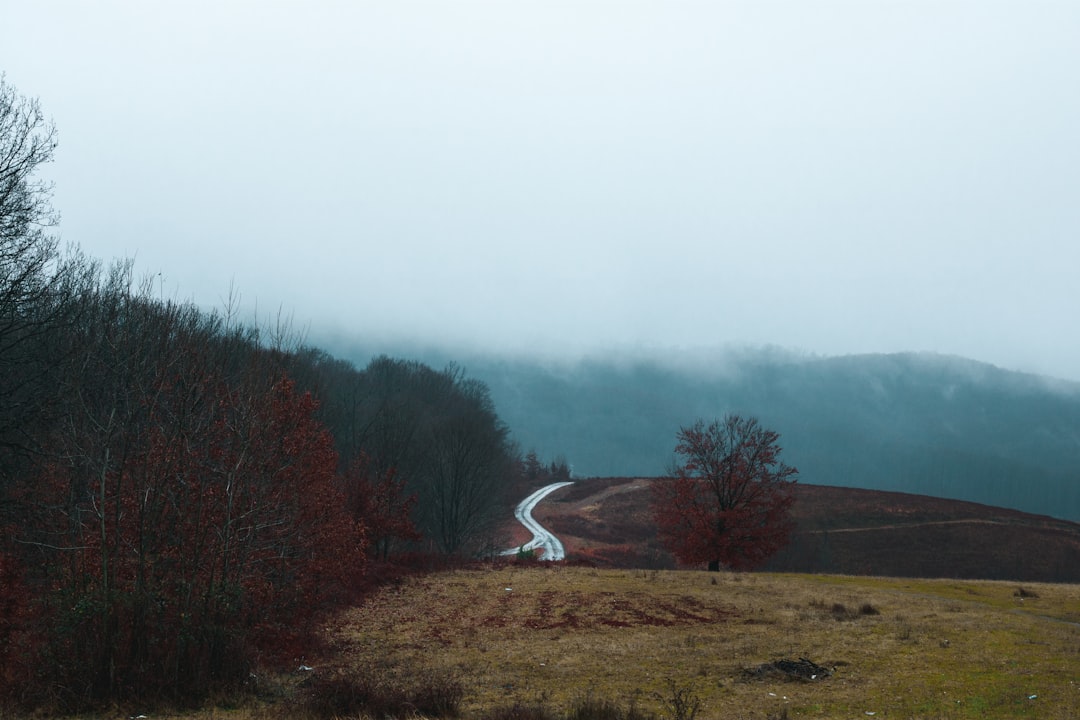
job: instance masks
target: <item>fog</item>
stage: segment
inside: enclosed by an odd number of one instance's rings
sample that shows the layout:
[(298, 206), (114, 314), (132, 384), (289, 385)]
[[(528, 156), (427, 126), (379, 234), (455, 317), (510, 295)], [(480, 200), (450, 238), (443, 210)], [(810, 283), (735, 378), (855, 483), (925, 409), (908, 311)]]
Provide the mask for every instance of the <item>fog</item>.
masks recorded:
[(594, 353), (683, 353), (716, 346), (775, 346), (814, 355), (927, 350), (1080, 381), (1080, 299), (1074, 278), (1080, 263), (1080, 82), (1080, 4), (1042, 2), (409, 2), (42, 2), (5, 7), (0, 35), (0, 69), (23, 94), (38, 98), (59, 128), (58, 158), (49, 168), (63, 237), (99, 259), (134, 256), (140, 273), (161, 274), (159, 293), (215, 308), (236, 287), (247, 312), (262, 322), (282, 311), (313, 340), (358, 338), (366, 345), (418, 344), (552, 358)]

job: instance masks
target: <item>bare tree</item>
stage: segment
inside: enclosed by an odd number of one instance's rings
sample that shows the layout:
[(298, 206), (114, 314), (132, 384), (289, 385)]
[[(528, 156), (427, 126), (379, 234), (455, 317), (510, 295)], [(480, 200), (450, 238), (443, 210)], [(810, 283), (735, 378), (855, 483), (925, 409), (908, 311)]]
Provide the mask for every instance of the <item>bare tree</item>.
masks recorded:
[[(55, 125), (46, 120), (37, 100), (21, 96), (0, 74), (0, 245), (4, 248), (7, 261), (7, 251), (37, 244), (47, 228), (55, 224), (58, 219), (51, 205), (52, 185), (34, 176), (40, 165), (51, 161), (57, 144)], [(40, 256), (40, 253), (30, 252), (29, 256)]]
[(797, 470), (780, 461), (779, 434), (761, 426), (756, 419), (729, 415), (707, 425), (702, 420), (680, 430), (676, 450), (682, 459), (674, 478), (654, 481), (652, 506), (660, 537), (667, 548), (684, 564), (706, 563), (711, 571), (718, 571), (722, 565), (738, 569), (754, 568), (787, 543), (792, 526), (789, 513)]
[(444, 373), (451, 384), (441, 412), (434, 420), (427, 445), (426, 484), (426, 504), (420, 505), (425, 517), (424, 525), (445, 553), (454, 554), (466, 549), (477, 550), (476, 544), (484, 540), (499, 508), (504, 489), (512, 472), (512, 462), (507, 429), (498, 418), (487, 387), (481, 381), (464, 379), (455, 367)]
[(37, 101), (21, 96), (0, 74), (0, 487), (25, 464), (26, 456), (39, 445), (39, 434), (46, 415), (44, 393), (49, 384), (47, 376), (57, 363), (51, 330), (79, 307), (72, 299), (94, 270), (94, 266), (73, 252), (66, 261), (59, 252), (57, 238), (50, 232), (58, 218), (51, 205), (52, 186), (37, 176), (38, 168), (52, 160), (56, 144), (56, 129), (45, 117)]

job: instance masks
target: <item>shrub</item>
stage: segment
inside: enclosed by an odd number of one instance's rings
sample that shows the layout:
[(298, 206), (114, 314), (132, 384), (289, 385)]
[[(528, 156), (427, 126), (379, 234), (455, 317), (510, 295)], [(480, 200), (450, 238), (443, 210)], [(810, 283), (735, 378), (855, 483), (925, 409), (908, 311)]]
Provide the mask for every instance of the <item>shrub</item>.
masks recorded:
[(480, 720), (557, 720), (557, 716), (549, 709), (539, 704), (533, 705), (525, 705), (520, 703), (497, 707), (482, 715)]
[(525, 705), (518, 703), (493, 709), (482, 716), (480, 720), (656, 720), (656, 715), (638, 708), (632, 699), (625, 708), (611, 699), (601, 699), (588, 695), (578, 699), (565, 713), (560, 714), (538, 703), (534, 705)]
[(667, 711), (671, 720), (694, 720), (703, 708), (704, 704), (701, 698), (696, 693), (691, 686), (680, 686), (674, 680), (669, 678), (667, 682), (668, 686), (668, 691), (666, 695), (658, 695), (659, 699)]
[(578, 700), (566, 715), (566, 720), (655, 720), (655, 715), (638, 709), (632, 699), (626, 709), (610, 699), (598, 699), (588, 696)]
[(315, 675), (307, 685), (300, 701), (305, 710), (319, 717), (332, 718), (363, 715), (380, 718), (417, 716), (432, 717), (450, 717), (458, 714), (464, 694), (463, 684), (454, 676), (448, 673), (419, 670), (406, 673), (389, 669), (360, 674), (347, 674), (336, 672)]

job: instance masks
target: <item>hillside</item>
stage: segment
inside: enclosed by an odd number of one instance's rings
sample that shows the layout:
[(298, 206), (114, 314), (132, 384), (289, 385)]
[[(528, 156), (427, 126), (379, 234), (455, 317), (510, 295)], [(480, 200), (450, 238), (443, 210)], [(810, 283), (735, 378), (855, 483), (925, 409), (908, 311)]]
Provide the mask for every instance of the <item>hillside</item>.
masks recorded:
[[(565, 457), (576, 477), (653, 477), (669, 471), (677, 430), (699, 419), (712, 419), (731, 412), (754, 416), (780, 434), (784, 460), (800, 470), (800, 483), (894, 491), (951, 498), (1080, 521), (1080, 383), (1011, 371), (964, 358), (924, 353), (910, 353), (824, 357), (801, 355), (773, 349), (682, 351), (608, 355), (572, 362), (400, 348), (392, 352), (440, 366), (454, 361), (488, 386), (496, 408), (523, 452), (536, 451), (542, 458)], [(337, 354), (363, 364), (375, 351), (341, 340), (330, 343)]]
[(799, 469), (801, 483), (896, 491), (959, 499), (1080, 521), (1080, 385), (1011, 371), (959, 358), (914, 354), (814, 358), (763, 352), (636, 362), (600, 361), (569, 366), (477, 359), (468, 363), (469, 370), (488, 384), (499, 412), (524, 450), (564, 454), (578, 477), (653, 476), (668, 472), (677, 430), (699, 418), (714, 418), (730, 411), (758, 417), (765, 426), (780, 432), (785, 461)]
[[(1023, 581), (1080, 582), (1080, 524), (974, 503), (901, 493), (797, 484), (793, 515), (797, 525), (791, 544), (768, 564), (766, 569), (780, 571), (909, 577), (976, 578)], [(658, 546), (649, 514), (649, 479), (613, 478), (582, 481), (552, 494), (534, 510), (534, 516), (563, 541), (569, 557), (587, 558), (602, 565), (655, 568), (674, 567), (672, 559)]]

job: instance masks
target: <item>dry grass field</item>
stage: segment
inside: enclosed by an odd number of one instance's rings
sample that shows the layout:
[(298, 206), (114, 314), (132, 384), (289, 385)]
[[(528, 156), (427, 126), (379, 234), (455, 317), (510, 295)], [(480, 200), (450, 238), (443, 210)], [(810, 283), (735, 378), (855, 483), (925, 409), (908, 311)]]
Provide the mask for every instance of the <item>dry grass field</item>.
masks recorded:
[[(449, 572), (418, 578), (382, 590), (331, 628), (334, 652), (314, 672), (364, 673), (373, 668), (408, 668), (413, 674), (454, 676), (464, 681), (463, 715), (476, 717), (499, 706), (538, 704), (564, 709), (584, 697), (608, 699), (664, 714), (664, 700), (675, 690), (691, 692), (704, 703), (699, 718), (989, 718), (1080, 718), (1080, 587), (952, 580), (940, 581), (851, 577), (507, 566), (485, 570)], [(833, 676), (809, 682), (757, 676), (746, 671), (780, 659), (803, 658), (835, 669)]]
[[(483, 569), (450, 571), (412, 578), (381, 589), (360, 606), (345, 612), (326, 628), (328, 647), (321, 656), (303, 659), (315, 669), (260, 681), (266, 694), (257, 702), (246, 696), (198, 712), (172, 715), (187, 720), (264, 720), (383, 716), (323, 708), (310, 700), (341, 679), (346, 685), (393, 677), (395, 683), (440, 687), (440, 677), (461, 690), (458, 715), (467, 720), (592, 719), (612, 717), (577, 713), (583, 700), (610, 701), (622, 708), (637, 708), (637, 716), (682, 719), (669, 706), (674, 694), (703, 703), (696, 720), (823, 718), (1031, 718), (1071, 720), (1080, 716), (1080, 586), (979, 581), (656, 570), (618, 570), (568, 566), (507, 564)], [(760, 671), (776, 661), (802, 658), (833, 669), (832, 675), (806, 682)], [(141, 713), (127, 708), (100, 717), (130, 717)], [(514, 705), (515, 711), (544, 708), (546, 715), (507, 712)], [(159, 712), (147, 712), (152, 719), (170, 716)]]

